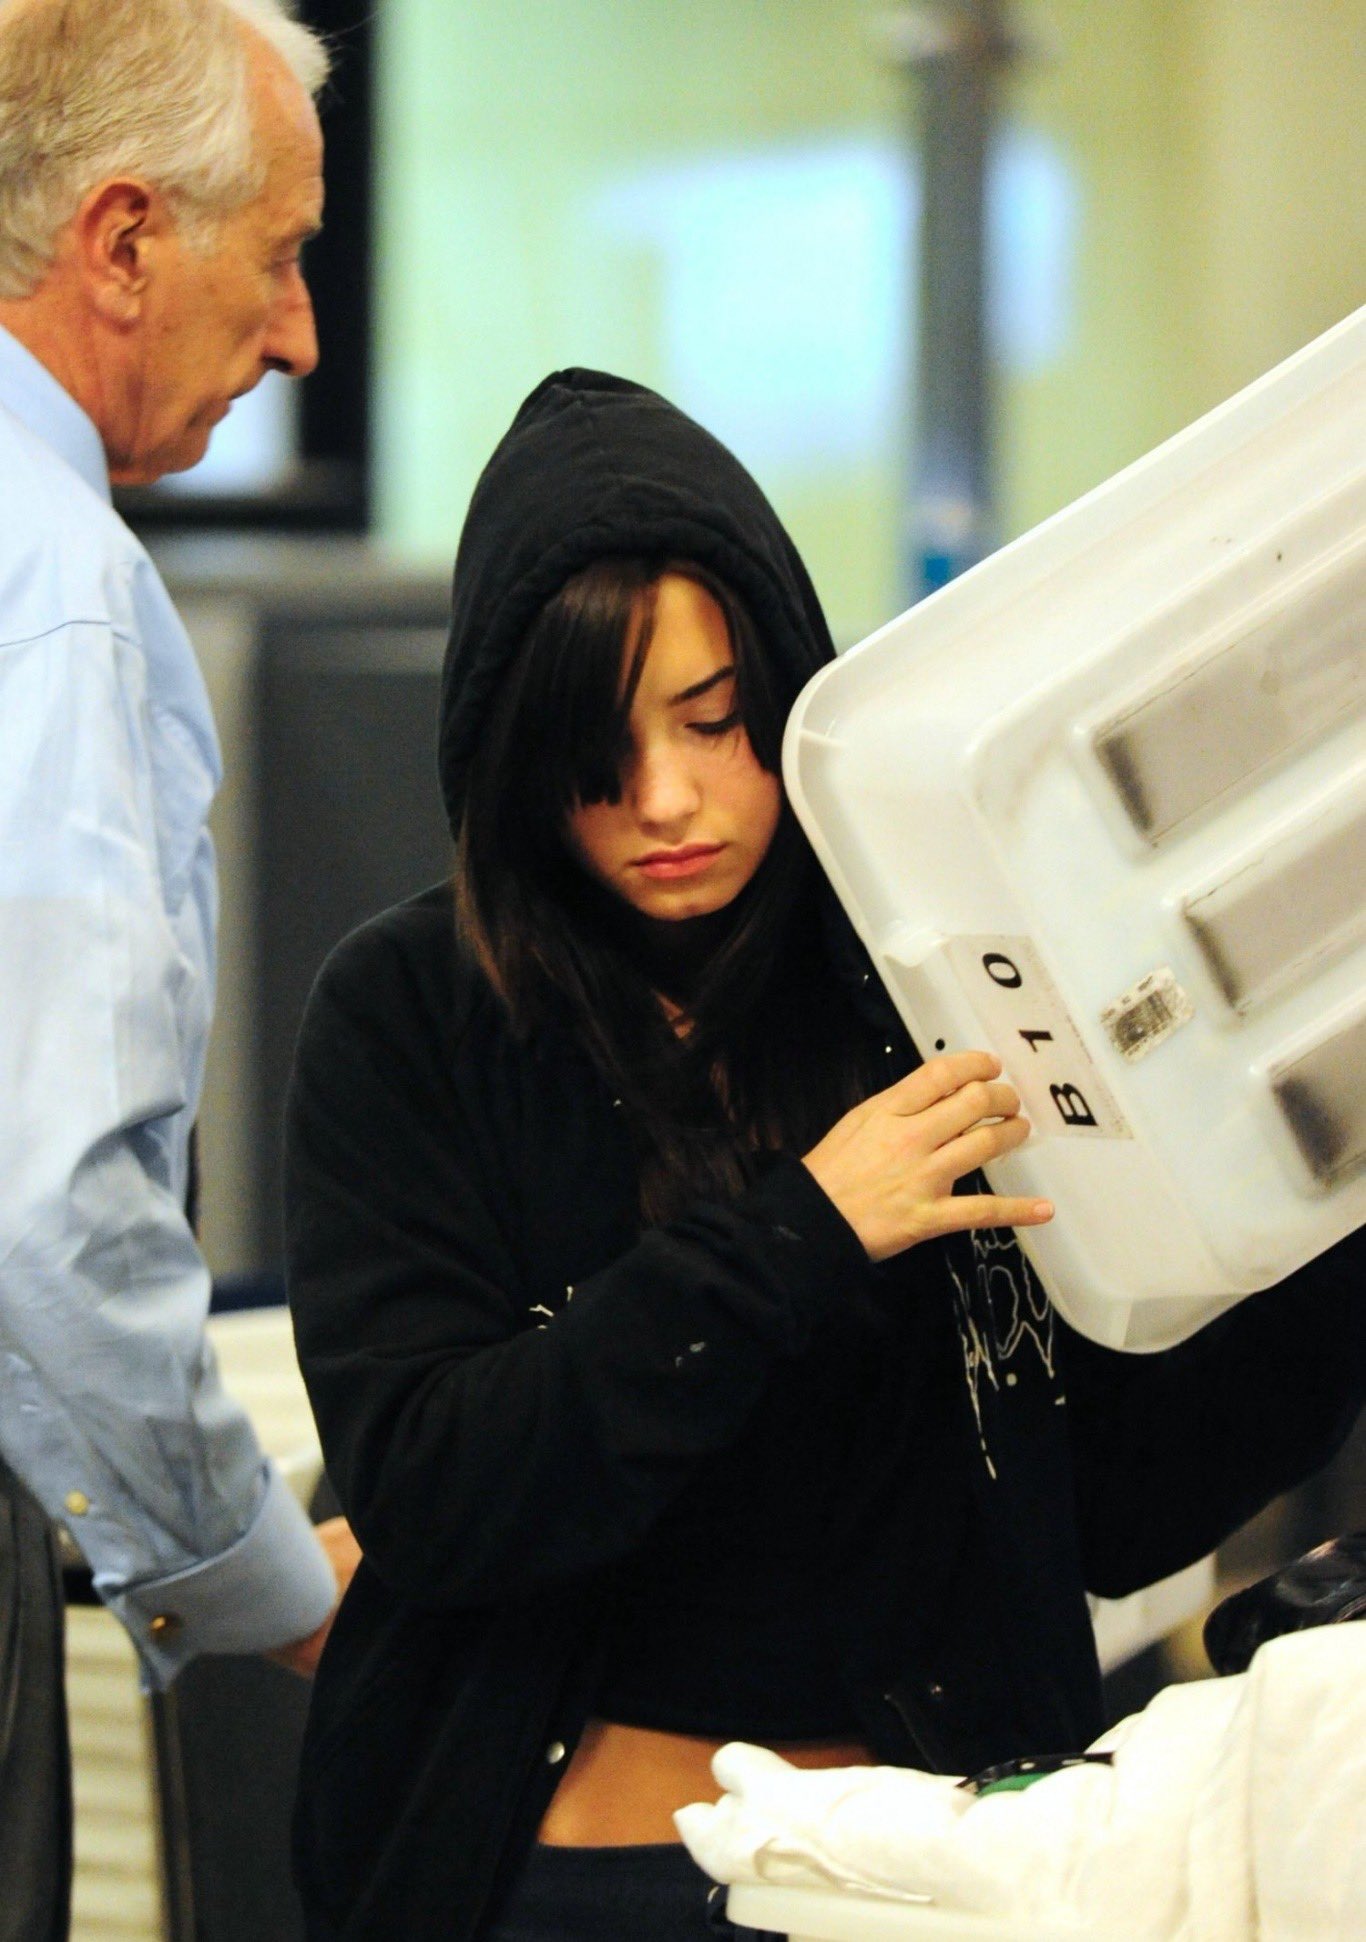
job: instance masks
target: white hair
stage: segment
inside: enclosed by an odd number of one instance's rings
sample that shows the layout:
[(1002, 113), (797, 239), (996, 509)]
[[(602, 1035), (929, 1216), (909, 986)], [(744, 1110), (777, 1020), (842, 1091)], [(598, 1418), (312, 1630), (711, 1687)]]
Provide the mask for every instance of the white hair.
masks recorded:
[(205, 242), (218, 219), (251, 199), (264, 185), (264, 165), (255, 141), (246, 26), (268, 44), (307, 93), (315, 98), (327, 76), (330, 58), (318, 37), (291, 17), (279, 0), (0, 0), (0, 298), (24, 297), (40, 283), (52, 260), (59, 235), (91, 188), (119, 173), (141, 176), (166, 195), (191, 242)]

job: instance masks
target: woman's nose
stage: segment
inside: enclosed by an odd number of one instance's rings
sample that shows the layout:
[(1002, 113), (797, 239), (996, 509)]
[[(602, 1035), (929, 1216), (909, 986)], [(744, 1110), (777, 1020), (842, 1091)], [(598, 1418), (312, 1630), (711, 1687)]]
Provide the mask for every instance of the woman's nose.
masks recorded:
[(631, 791), (637, 815), (642, 823), (653, 828), (665, 829), (686, 822), (696, 811), (700, 798), (695, 778), (682, 752), (673, 748), (657, 748), (641, 751), (631, 781)]

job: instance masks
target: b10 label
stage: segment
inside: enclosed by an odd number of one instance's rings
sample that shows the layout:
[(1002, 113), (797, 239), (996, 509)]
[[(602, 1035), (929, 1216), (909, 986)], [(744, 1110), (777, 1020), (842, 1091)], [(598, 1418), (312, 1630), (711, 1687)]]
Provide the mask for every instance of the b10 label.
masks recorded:
[(966, 936), (945, 939), (945, 956), (972, 1012), (982, 1021), (989, 1049), (996, 1051), (1022, 1098), (1026, 1113), (1039, 1135), (1127, 1140), (1133, 1135), (1096, 1067), (1033, 944), (1025, 937)]

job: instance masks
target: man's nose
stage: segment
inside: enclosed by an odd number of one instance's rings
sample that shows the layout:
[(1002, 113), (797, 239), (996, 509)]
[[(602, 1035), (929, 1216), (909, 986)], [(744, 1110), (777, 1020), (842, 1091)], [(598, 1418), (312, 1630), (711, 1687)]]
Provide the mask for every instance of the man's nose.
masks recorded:
[(316, 368), (319, 356), (315, 320), (311, 297), (301, 271), (297, 272), (295, 285), (280, 300), (273, 315), (264, 350), (265, 360), (269, 367), (295, 378), (306, 377)]

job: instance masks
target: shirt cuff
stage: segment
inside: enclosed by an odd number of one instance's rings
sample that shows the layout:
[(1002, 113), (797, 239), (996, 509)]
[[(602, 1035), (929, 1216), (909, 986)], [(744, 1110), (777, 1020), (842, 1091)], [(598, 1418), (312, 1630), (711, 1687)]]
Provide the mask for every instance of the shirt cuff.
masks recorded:
[(240, 1540), (218, 1556), (162, 1579), (142, 1581), (107, 1599), (108, 1608), (123, 1622), (140, 1654), (147, 1685), (164, 1689), (189, 1660), (203, 1653), (246, 1654), (269, 1650), (309, 1636), (324, 1622), (337, 1600), (335, 1572), (296, 1497), (268, 1459), (264, 1467), (264, 1493), (253, 1524)]

